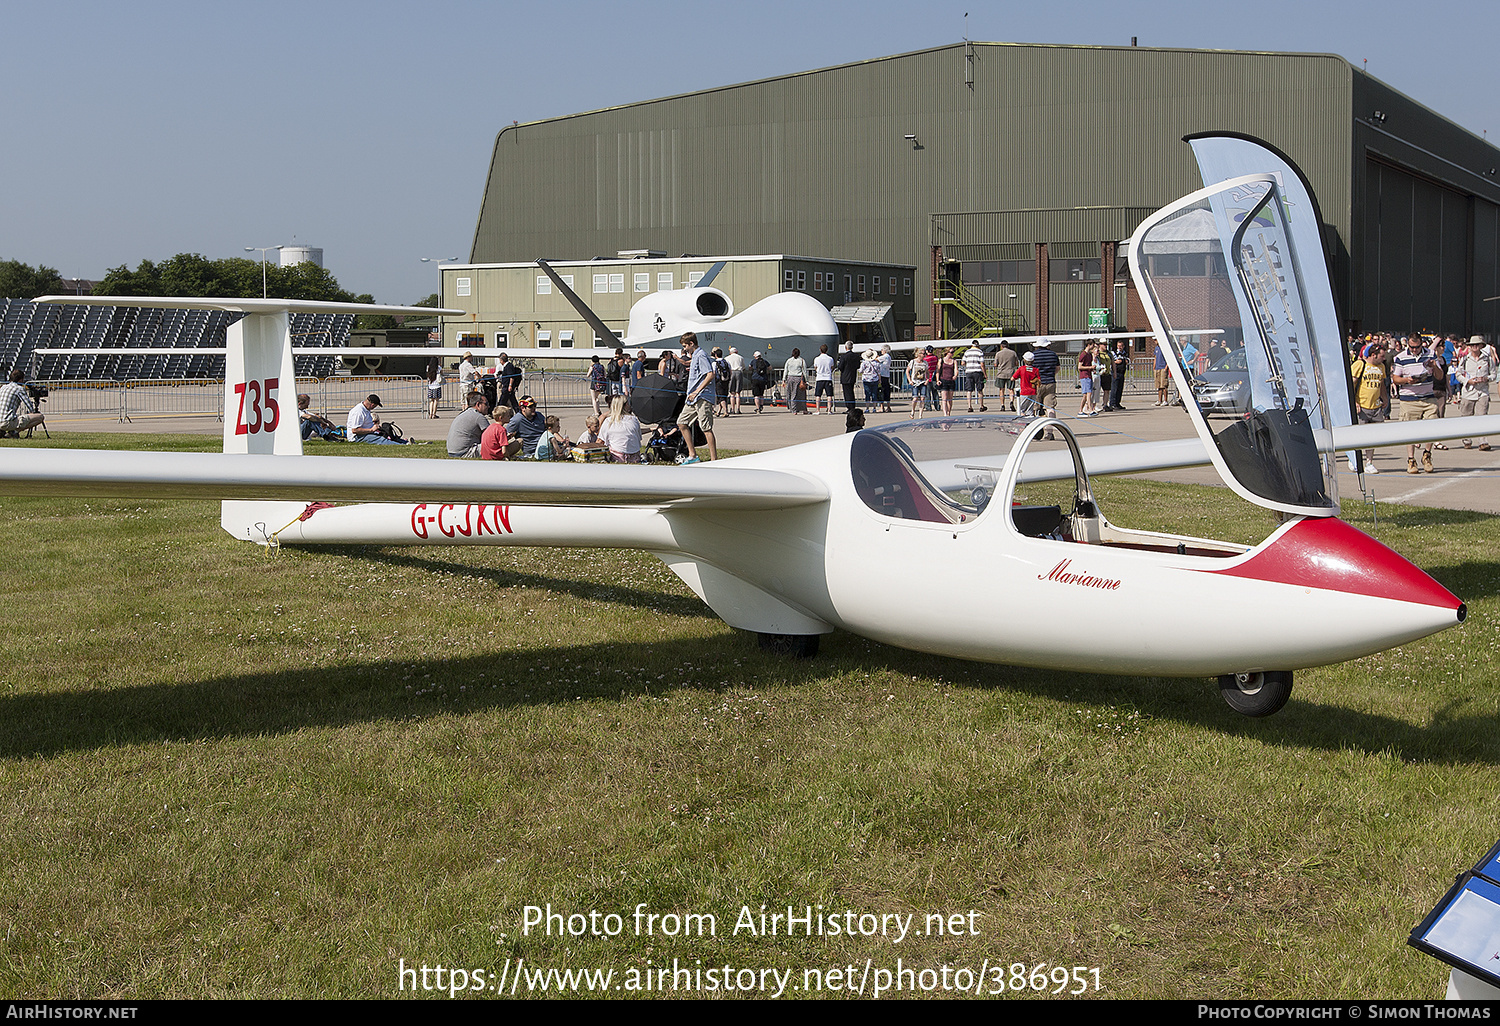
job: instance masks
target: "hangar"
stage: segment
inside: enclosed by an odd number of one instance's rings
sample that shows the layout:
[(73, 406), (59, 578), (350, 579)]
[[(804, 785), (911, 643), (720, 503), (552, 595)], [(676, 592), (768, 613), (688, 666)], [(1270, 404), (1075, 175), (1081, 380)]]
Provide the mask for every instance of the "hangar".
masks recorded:
[[(914, 296), (918, 336), (1083, 330), (1103, 315), (1116, 327), (1143, 327), (1117, 247), (1149, 212), (1200, 185), (1185, 135), (1230, 130), (1264, 139), (1299, 164), (1317, 194), (1341, 317), (1350, 328), (1500, 333), (1500, 268), (1500, 150), (1335, 55), (967, 42), (507, 127), (497, 137), (471, 250), (472, 264), (519, 262), (546, 255), (573, 260), (630, 249), (678, 253), (790, 253), (918, 267)], [(1177, 273), (1212, 276), (1219, 269), (1189, 265)]]

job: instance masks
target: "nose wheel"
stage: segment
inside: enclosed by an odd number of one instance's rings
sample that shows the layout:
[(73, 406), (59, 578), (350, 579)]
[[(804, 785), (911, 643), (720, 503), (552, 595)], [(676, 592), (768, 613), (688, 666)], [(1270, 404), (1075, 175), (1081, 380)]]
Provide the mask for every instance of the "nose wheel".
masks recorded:
[(793, 635), (758, 633), (758, 644), (761, 649), (775, 655), (796, 658), (812, 658), (818, 654), (820, 635)]
[(1294, 674), (1290, 671), (1258, 671), (1221, 675), (1218, 679), (1221, 695), (1226, 703), (1237, 712), (1247, 716), (1260, 717), (1270, 716), (1278, 711), (1286, 704), (1292, 689)]

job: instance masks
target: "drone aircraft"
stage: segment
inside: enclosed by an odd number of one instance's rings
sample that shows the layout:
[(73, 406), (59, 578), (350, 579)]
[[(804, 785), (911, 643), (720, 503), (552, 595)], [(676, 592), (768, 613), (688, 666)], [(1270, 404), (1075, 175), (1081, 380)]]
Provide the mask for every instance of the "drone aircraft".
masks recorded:
[[(280, 413), (274, 397), (291, 372), (286, 313), (309, 305), (278, 301), (160, 300), (188, 307), (211, 302), (247, 313), (229, 332), (223, 455), (9, 449), (0, 460), (0, 494), (220, 497), (224, 531), (255, 544), (490, 545), (635, 548), (658, 556), (728, 625), (758, 634), (762, 646), (801, 657), (816, 654), (819, 636), (840, 628), (886, 644), (949, 657), (1109, 674), (1214, 677), (1228, 705), (1252, 717), (1273, 714), (1288, 700), (1294, 671), (1375, 653), (1463, 622), (1464, 602), (1402, 556), (1337, 518), (1337, 451), (1500, 431), (1500, 417), (1352, 426), (1340, 335), (1320, 245), (1310, 193), (1279, 156), (1244, 140), (1219, 136), (1200, 145), (1225, 170), (1209, 186), (1147, 217), (1129, 243), (1131, 268), (1198, 438), (1081, 448), (1065, 422), (1014, 416), (930, 417), (688, 468), (302, 456), (296, 424)], [(1273, 534), (1254, 546), (1115, 526), (1094, 495), (1089, 475), (1147, 470), (1212, 463), (1236, 493), (1281, 515)], [(1252, 373), (1252, 404), (1246, 414), (1215, 427), (1191, 399), (1179, 341), (1212, 331), (1244, 343)], [(928, 589), (920, 602), (895, 602), (872, 583), (889, 566), (963, 567), (963, 588)], [(1216, 302), (1152, 275), (1152, 256), (1185, 252), (1221, 261), (1227, 273), (1204, 281)], [(1022, 630), (991, 630), (994, 609), (1035, 609)], [(1212, 609), (1222, 631), (1184, 632), (1182, 618)], [(1079, 631), (1076, 625), (1129, 614), (1129, 632)]]
[(618, 347), (632, 353), (643, 350), (656, 357), (667, 348), (676, 353), (682, 333), (694, 331), (705, 349), (738, 347), (747, 355), (752, 351), (779, 348), (789, 352), (794, 345), (813, 348), (824, 342), (832, 348), (838, 340), (838, 328), (827, 308), (811, 296), (798, 292), (775, 293), (737, 313), (729, 295), (711, 285), (725, 263), (716, 262), (692, 288), (649, 293), (632, 306), (625, 335), (617, 336), (544, 259), (536, 263), (590, 327), (598, 340), (614, 340), (612, 345), (569, 349), (509, 347), (504, 351), (515, 358), (609, 358)]

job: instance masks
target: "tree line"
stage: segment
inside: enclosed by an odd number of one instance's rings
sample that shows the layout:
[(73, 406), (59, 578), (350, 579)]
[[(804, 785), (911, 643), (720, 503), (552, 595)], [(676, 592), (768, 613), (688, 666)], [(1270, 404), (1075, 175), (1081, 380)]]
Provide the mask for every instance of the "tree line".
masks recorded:
[[(259, 260), (235, 257), (212, 260), (200, 254), (182, 253), (163, 261), (142, 260), (134, 270), (123, 264), (109, 270), (91, 294), (96, 296), (261, 298), (263, 266)], [(314, 263), (304, 262), (285, 267), (268, 263), (264, 267), (265, 295), (272, 298), (374, 304), (372, 294), (353, 294), (342, 288), (330, 272)], [(65, 292), (64, 280), (56, 269), (44, 266), (33, 267), (16, 260), (0, 261), (0, 298), (28, 299)], [(366, 330), (396, 327), (395, 319), (382, 314), (358, 317), (356, 328)], [(437, 307), (440, 301), (435, 293), (412, 305)]]

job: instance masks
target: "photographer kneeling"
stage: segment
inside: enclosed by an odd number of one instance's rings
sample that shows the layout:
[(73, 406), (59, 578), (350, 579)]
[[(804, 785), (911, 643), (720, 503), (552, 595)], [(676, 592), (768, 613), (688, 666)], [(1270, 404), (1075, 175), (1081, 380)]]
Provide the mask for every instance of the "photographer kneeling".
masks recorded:
[(19, 437), (19, 432), (44, 425), (44, 416), (37, 409), (25, 384), (26, 376), (22, 370), (15, 370), (10, 375), (9, 382), (0, 387), (0, 435)]

